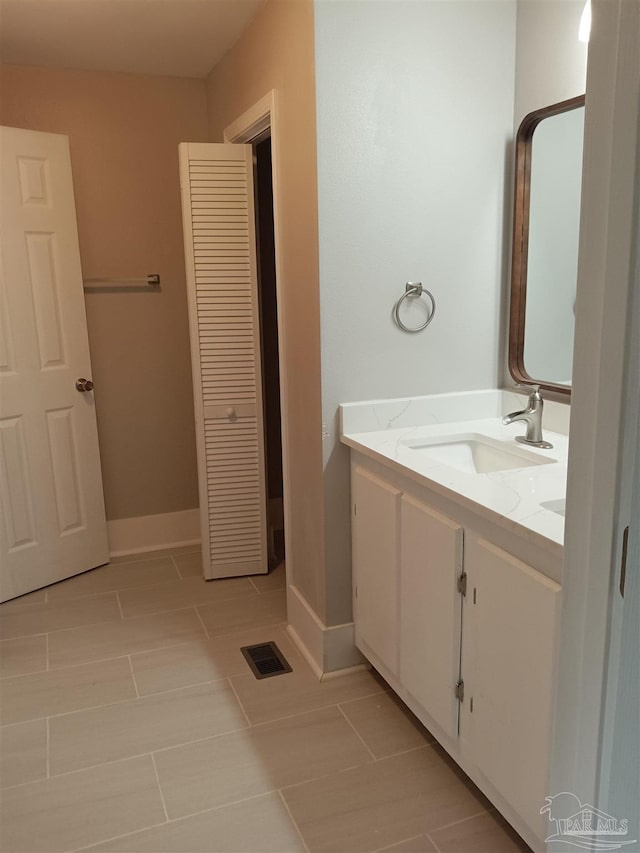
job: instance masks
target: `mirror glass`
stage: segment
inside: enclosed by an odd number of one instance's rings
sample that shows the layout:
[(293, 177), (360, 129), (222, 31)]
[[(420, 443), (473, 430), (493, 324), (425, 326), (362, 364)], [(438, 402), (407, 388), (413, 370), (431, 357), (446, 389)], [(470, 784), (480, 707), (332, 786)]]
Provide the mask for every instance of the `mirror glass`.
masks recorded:
[(516, 188), (511, 305), (510, 365), (512, 376), (522, 384), (535, 384), (564, 393), (570, 393), (571, 383), (578, 252), (584, 118), (584, 96), (536, 111), (525, 118), (519, 130), (516, 149)]

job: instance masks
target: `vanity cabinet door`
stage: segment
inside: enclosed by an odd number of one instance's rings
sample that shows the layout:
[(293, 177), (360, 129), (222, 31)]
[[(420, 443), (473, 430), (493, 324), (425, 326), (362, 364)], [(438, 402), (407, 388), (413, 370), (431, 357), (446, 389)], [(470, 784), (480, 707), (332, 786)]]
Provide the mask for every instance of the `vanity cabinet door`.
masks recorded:
[(405, 688), (450, 737), (457, 737), (459, 704), (455, 694), (455, 687), (459, 677), (460, 649), (461, 595), (456, 586), (462, 571), (463, 545), (463, 527), (411, 497), (403, 496), (401, 502), (401, 522), (400, 665), (400, 680)]
[(398, 629), (399, 529), (400, 491), (356, 465), (352, 470), (352, 529), (354, 608), (356, 643), (366, 655), (369, 648), (395, 676), (398, 672)]
[(517, 558), (481, 538), (471, 538), (465, 544), (465, 567), (468, 578), (467, 595), (464, 602), (462, 670), (466, 692), (461, 708), (460, 731), (464, 748), (482, 773), (523, 818), (539, 837), (542, 832), (541, 808), (548, 790), (556, 636), (560, 599), (560, 586)]

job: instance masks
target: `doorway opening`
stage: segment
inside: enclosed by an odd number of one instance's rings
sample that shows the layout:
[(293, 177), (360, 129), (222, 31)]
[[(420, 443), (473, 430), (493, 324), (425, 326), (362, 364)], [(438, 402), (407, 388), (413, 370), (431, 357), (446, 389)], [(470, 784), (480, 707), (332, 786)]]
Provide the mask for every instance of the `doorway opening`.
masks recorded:
[(251, 143), (253, 150), (258, 288), (264, 424), (265, 471), (267, 514), (268, 558), (270, 571), (282, 563), (285, 557), (281, 411), (280, 396), (279, 342), (278, 329), (272, 159), (271, 136), (268, 130)]
[[(268, 236), (264, 246), (258, 245), (259, 270), (258, 285), (260, 293), (269, 294), (266, 299), (260, 296), (260, 325), (267, 339), (271, 333), (267, 354), (262, 350), (264, 375), (270, 375), (271, 385), (265, 392), (265, 423), (271, 423), (271, 435), (265, 435), (266, 461), (267, 471), (279, 463), (279, 475), (271, 478), (272, 493), (280, 492), (269, 505), (273, 514), (282, 511), (282, 519), (275, 519), (279, 525), (272, 528), (276, 553), (286, 554), (285, 570), (287, 590), (295, 572), (291, 542), (293, 526), (291, 520), (291, 470), (289, 448), (288, 396), (288, 365), (286, 357), (286, 336), (285, 305), (281, 267), (281, 215), (278, 189), (279, 153), (280, 141), (276, 92), (272, 90), (224, 129), (223, 139), (225, 143), (250, 144), (254, 150), (256, 170), (259, 162), (264, 179), (259, 188), (257, 178), (254, 182), (258, 190), (255, 207), (257, 211), (264, 209), (263, 226), (266, 220)], [(266, 257), (272, 265), (268, 284), (264, 282), (267, 265)], [(271, 317), (265, 321), (261, 310), (268, 304)], [(259, 221), (256, 230), (256, 243), (261, 244)], [(277, 388), (273, 378), (278, 375)], [(260, 146), (268, 140), (268, 145)]]

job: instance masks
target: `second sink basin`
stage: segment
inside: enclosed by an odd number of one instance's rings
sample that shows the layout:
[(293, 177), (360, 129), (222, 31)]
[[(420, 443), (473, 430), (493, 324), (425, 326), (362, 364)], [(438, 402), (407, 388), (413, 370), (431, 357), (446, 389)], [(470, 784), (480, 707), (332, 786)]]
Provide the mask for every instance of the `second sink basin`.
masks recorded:
[(414, 439), (403, 442), (404, 446), (427, 457), (434, 462), (447, 465), (465, 473), (486, 473), (523, 468), (553, 463), (555, 460), (513, 445), (509, 443), (495, 440), (480, 434), (474, 433), (443, 437), (437, 437), (429, 439)]

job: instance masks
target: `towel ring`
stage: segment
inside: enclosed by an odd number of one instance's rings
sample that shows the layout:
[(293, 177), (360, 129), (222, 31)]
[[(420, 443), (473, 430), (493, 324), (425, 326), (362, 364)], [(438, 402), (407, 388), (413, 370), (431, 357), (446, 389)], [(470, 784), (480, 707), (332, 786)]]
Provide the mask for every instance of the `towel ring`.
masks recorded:
[[(399, 328), (408, 333), (415, 333), (424, 330), (431, 322), (435, 314), (436, 307), (434, 298), (430, 291), (423, 287), (422, 282), (407, 282), (405, 286), (405, 292), (394, 305), (393, 314), (394, 319)], [(410, 296), (419, 297), (424, 294), (430, 302), (430, 307), (426, 321), (420, 326), (413, 328), (406, 326), (400, 318), (400, 309), (404, 301)]]

